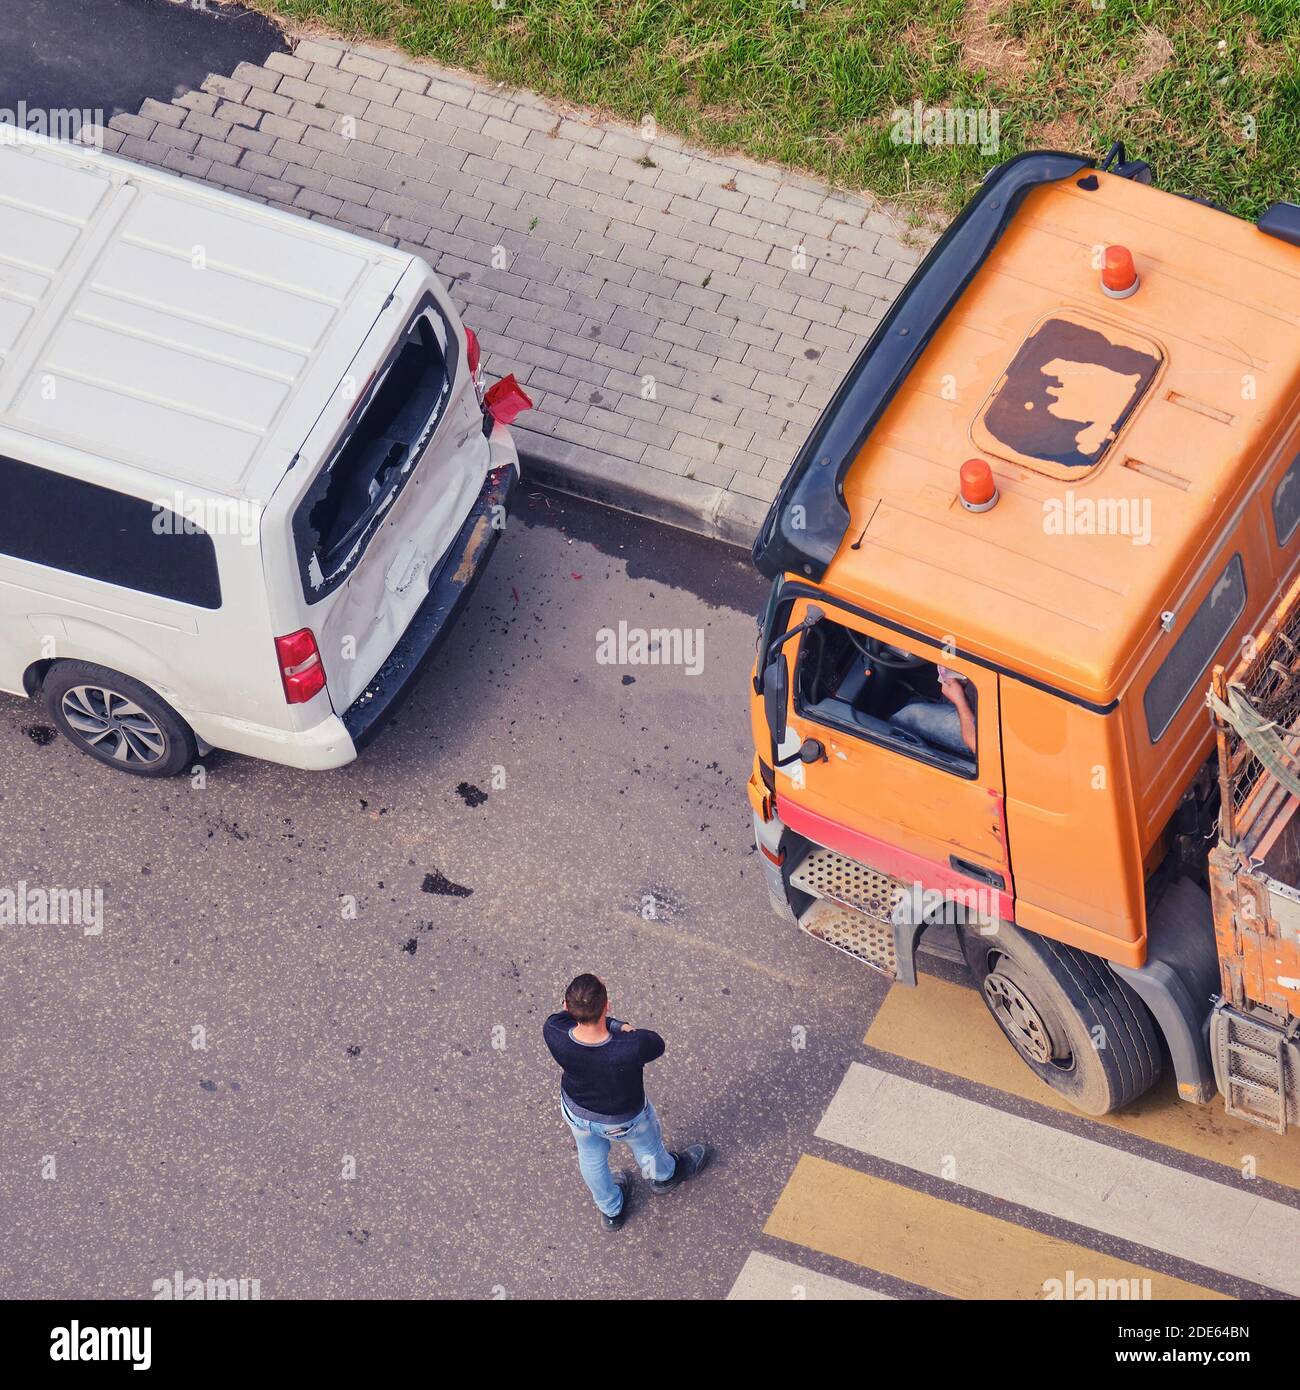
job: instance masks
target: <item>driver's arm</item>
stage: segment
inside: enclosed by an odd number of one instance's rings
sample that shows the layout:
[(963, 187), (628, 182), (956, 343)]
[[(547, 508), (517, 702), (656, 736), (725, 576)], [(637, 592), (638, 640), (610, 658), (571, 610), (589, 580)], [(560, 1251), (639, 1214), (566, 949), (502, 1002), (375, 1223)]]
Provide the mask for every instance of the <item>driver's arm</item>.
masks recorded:
[(962, 681), (954, 676), (941, 681), (941, 692), (953, 705), (958, 713), (961, 737), (971, 754), (975, 756), (977, 752), (976, 730), (974, 716)]

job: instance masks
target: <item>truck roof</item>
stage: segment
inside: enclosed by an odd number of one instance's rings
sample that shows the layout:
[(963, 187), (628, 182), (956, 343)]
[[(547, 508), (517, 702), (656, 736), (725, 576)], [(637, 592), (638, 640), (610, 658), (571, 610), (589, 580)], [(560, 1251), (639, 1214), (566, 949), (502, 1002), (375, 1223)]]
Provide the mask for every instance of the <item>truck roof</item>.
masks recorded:
[[(1160, 633), (1160, 614), (1177, 607), (1229, 525), (1229, 514), (1287, 442), (1282, 427), (1295, 419), (1300, 372), (1300, 250), (1218, 210), (1126, 178), (1087, 169), (1029, 192), (890, 401), (843, 477), (850, 524), (823, 578), (824, 587), (896, 622), (946, 636), (978, 655), (1091, 702), (1116, 698)], [(971, 456), (989, 461), (1001, 498), (988, 512), (969, 512), (958, 501), (959, 468)], [(1130, 298), (1112, 299), (1101, 290), (1098, 253), (1108, 245), (1124, 245), (1134, 256), (1141, 286)]]
[(145, 485), (155, 479), (263, 501), (270, 496), (413, 256), (85, 147), (25, 136), (0, 143), (0, 426), (136, 469)]

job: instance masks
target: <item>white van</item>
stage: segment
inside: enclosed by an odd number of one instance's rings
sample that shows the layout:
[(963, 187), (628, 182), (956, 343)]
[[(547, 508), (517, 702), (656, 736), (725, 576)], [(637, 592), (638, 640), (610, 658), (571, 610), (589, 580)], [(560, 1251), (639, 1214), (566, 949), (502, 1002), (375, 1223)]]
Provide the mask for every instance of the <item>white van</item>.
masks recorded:
[(477, 346), (428, 264), (413, 256), (92, 150), (25, 136), (0, 146), (0, 690), (43, 700), (56, 727), (80, 749), (120, 770), (150, 777), (176, 774), (213, 746), (309, 770), (343, 766), (382, 725), (465, 600), (497, 540), (518, 475), (518, 457), (505, 423), (528, 402), (510, 377), (483, 396)]

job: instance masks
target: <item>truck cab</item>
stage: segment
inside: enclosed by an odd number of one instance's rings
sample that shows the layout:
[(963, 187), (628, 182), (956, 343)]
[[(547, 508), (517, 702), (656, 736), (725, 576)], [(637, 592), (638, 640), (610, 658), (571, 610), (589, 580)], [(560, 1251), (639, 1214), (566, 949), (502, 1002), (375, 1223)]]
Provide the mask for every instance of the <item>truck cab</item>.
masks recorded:
[(1255, 225), (1151, 186), (1149, 169), (1115, 151), (1101, 168), (1081, 156), (1032, 152), (993, 169), (884, 318), (797, 456), (754, 546), (755, 564), (773, 581), (751, 678), (755, 763), (748, 793), (774, 908), (810, 934), (904, 984), (914, 982), (917, 942), (940, 927), (952, 928), (993, 1016), (1027, 1064), (1086, 1113), (1102, 1113), (1131, 1102), (1155, 1081), (1168, 1054), (1185, 1100), (1207, 1101), (1217, 1090), (1207, 1024), (1220, 984), (1206, 859), (1222, 798), (1206, 690), (1216, 664), (1231, 666), (1289, 589), (1300, 557), (1300, 334), (1300, 209), (1278, 204)]

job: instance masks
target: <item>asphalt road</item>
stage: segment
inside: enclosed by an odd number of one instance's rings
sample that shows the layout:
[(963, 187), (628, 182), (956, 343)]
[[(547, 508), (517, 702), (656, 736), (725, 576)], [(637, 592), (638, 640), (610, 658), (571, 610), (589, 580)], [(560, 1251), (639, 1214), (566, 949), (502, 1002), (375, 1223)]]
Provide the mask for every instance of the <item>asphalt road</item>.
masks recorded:
[[(336, 773), (308, 774), (216, 753), (203, 786), (130, 780), (45, 737), (39, 709), (0, 696), (0, 738), (6, 773), (0, 793), (1, 883), (104, 888), (104, 932), (88, 938), (75, 926), (0, 927), (0, 1296), (145, 1297), (172, 1272), (259, 1279), (262, 1297), (723, 1296), (731, 1286), (885, 988), (861, 967), (782, 925), (769, 911), (749, 831), (745, 681), (763, 589), (742, 552), (535, 490), (525, 495), (463, 622), (397, 721), (357, 764)], [(609, 980), (617, 1014), (665, 1034), (669, 1051), (648, 1075), (670, 1141), (715, 1143), (716, 1167), (663, 1199), (641, 1186), (627, 1227), (615, 1237), (600, 1230), (557, 1107), (558, 1077), (539, 1030), (573, 974), (590, 968)], [(619, 625), (701, 631), (704, 668), (600, 665), (597, 632)]]
[(199, 86), (210, 72), (229, 73), (241, 61), (261, 63), (269, 53), (287, 49), (278, 27), (265, 17), (236, 5), (207, 0), (200, 6), (181, 0), (16, 0), (4, 6), (0, 51), (0, 105), (15, 111), (20, 101), (30, 110), (62, 108), (101, 110), (105, 122), (119, 112), (136, 112), (147, 97), (165, 101)]

